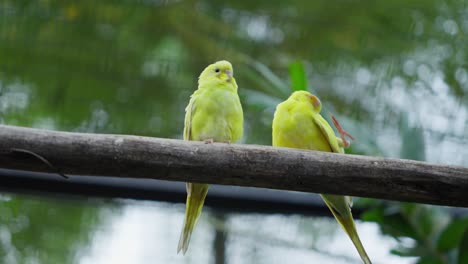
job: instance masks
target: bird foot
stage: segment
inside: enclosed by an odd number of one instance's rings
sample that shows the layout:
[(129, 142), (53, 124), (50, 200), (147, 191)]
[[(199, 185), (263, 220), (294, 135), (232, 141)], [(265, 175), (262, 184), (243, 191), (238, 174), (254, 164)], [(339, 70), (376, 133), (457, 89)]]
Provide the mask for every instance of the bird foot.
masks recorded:
[(352, 140), (354, 140), (353, 136), (348, 133), (348, 132), (344, 130), (336, 118), (332, 115), (331, 114), (331, 118), (332, 120), (334, 125), (338, 131), (343, 142), (343, 147), (346, 148), (350, 146), (350, 141), (349, 143), (346, 139), (346, 136), (350, 138)]
[(210, 139), (205, 139), (204, 142), (206, 144), (210, 144), (214, 143), (214, 139), (212, 138), (208, 138)]

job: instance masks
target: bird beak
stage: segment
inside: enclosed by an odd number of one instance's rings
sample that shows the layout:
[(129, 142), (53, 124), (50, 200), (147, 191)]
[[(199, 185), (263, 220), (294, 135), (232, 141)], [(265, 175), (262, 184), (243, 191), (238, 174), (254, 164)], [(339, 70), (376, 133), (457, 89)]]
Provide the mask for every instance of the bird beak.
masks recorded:
[(225, 74), (229, 76), (229, 78), (230, 80), (233, 76), (233, 72), (230, 70), (225, 70)]

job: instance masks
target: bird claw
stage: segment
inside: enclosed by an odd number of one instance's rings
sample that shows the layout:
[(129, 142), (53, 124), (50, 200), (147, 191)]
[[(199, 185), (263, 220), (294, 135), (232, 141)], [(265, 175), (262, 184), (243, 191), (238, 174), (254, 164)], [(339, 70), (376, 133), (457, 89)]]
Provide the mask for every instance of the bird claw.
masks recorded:
[(331, 114), (331, 118), (332, 120), (334, 125), (338, 131), (343, 142), (343, 147), (346, 148), (350, 146), (350, 141), (349, 143), (346, 139), (346, 135), (348, 137), (352, 140), (354, 140), (354, 137), (348, 133), (348, 132), (344, 130), (336, 118), (332, 115)]
[(208, 139), (205, 139), (204, 142), (206, 144), (210, 144), (214, 143), (214, 139), (212, 138)]

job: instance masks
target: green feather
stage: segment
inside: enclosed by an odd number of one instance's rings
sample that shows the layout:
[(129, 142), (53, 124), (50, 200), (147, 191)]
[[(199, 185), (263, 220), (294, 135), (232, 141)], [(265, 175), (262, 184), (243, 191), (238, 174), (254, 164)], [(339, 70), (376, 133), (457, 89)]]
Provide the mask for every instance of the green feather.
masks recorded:
[[(192, 95), (189, 103), (186, 109), (184, 128), (184, 139), (188, 140), (203, 141), (207, 140), (217, 142), (234, 142), (238, 140), (242, 137), (243, 129), (243, 112), (239, 97), (237, 93), (237, 85), (233, 75), (233, 70), (231, 64), (226, 61), (220, 61), (208, 66), (200, 75), (198, 88)], [(186, 214), (184, 224), (180, 238), (177, 252), (182, 251), (184, 255), (187, 250), (193, 230), (201, 213), (205, 198), (207, 194), (209, 185), (205, 184), (187, 183), (187, 191)]]
[[(317, 98), (306, 91), (295, 91), (288, 99), (277, 106), (274, 116), (272, 131), (273, 141), (274, 146), (306, 149), (329, 152), (344, 153), (343, 142), (340, 138), (337, 138), (333, 130), (326, 120), (320, 115), (321, 103)], [(352, 241), (365, 264), (370, 264), (371, 262), (359, 238), (354, 222), (351, 211), (352, 202), (351, 197), (334, 195), (321, 195), (327, 205), (337, 220), (346, 232)]]

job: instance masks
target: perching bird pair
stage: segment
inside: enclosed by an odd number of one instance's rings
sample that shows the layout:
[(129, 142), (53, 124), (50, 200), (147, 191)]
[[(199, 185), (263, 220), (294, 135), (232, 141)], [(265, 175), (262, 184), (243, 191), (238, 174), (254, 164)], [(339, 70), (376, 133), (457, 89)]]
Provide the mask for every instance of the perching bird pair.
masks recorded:
[[(193, 93), (186, 109), (184, 133), (184, 140), (189, 140), (211, 142), (234, 142), (241, 138), (243, 131), (243, 111), (237, 91), (237, 85), (233, 75), (232, 65), (227, 61), (218, 61), (204, 69), (199, 78), (197, 90)], [(344, 148), (349, 145), (344, 136), (349, 136), (341, 127), (337, 121), (332, 117), (334, 123), (342, 137), (337, 137), (328, 122), (320, 115), (321, 103), (317, 97), (305, 91), (296, 91), (288, 99), (277, 106), (274, 116), (272, 129), (273, 133), (273, 146), (295, 148), (340, 153), (344, 153)], [(208, 184), (187, 183), (187, 196), (185, 220), (178, 247), (178, 252), (182, 251), (184, 255), (187, 250), (193, 229), (201, 213), (204, 201), (208, 191)], [(321, 195), (327, 206), (353, 242), (363, 262), (367, 264), (371, 263), (358, 236), (351, 212), (351, 197), (334, 195)]]

